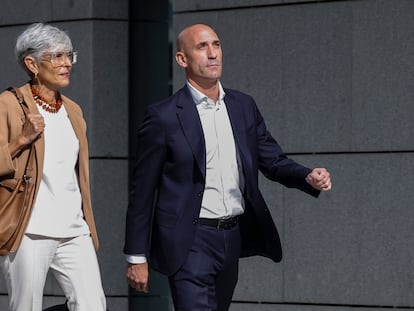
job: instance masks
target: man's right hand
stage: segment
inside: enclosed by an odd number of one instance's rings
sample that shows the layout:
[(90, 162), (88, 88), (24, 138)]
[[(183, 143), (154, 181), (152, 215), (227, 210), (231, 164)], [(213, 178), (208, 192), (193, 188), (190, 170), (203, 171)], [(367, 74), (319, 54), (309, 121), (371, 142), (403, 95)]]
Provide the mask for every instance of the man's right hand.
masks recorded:
[(147, 293), (148, 291), (148, 287), (149, 273), (148, 264), (147, 262), (145, 263), (137, 264), (133, 264), (129, 263), (128, 265), (127, 274), (127, 280), (129, 285), (138, 291), (144, 292)]

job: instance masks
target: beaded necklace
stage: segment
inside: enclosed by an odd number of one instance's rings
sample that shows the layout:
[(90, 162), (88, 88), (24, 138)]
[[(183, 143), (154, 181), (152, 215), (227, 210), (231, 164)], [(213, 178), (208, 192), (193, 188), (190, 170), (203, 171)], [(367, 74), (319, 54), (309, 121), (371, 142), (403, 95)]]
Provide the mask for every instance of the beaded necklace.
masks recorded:
[(57, 92), (56, 101), (57, 102), (46, 101), (48, 100), (43, 99), (38, 91), (34, 86), (35, 85), (31, 85), (31, 91), (35, 102), (43, 109), (48, 112), (53, 113), (57, 113), (61, 107), (62, 105), (62, 101), (61, 96), (59, 92)]

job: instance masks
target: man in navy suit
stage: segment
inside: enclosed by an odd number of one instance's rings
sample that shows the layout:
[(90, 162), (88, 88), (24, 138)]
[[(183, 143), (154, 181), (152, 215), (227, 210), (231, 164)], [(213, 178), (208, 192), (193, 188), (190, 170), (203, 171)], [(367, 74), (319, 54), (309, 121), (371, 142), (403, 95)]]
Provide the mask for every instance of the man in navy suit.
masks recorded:
[(138, 136), (137, 160), (134, 175), (134, 183), (127, 212), (125, 245), (124, 250), (128, 262), (127, 277), (129, 284), (138, 291), (148, 292), (149, 265), (154, 269), (168, 276), (174, 305), (176, 311), (224, 311), (229, 309), (238, 274), (239, 257), (261, 255), (278, 262), (282, 257), (280, 240), (270, 213), (258, 188), (258, 170), (268, 178), (289, 187), (295, 187), (317, 198), (320, 191), (327, 191), (331, 189), (330, 173), (324, 168), (309, 169), (288, 158), (268, 131), (253, 98), (240, 92), (222, 87), (220, 80), (222, 68), (222, 56), (221, 43), (215, 31), (207, 25), (197, 24), (186, 28), (178, 35), (176, 61), (186, 72), (187, 84), (172, 96), (149, 107)]

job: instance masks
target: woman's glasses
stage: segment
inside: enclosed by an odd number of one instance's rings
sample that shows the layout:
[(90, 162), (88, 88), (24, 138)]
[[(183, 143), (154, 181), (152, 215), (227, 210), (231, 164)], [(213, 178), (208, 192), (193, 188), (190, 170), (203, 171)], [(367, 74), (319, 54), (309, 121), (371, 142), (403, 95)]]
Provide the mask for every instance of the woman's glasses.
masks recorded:
[(57, 52), (47, 53), (43, 54), (42, 59), (42, 60), (47, 61), (51, 63), (53, 67), (58, 67), (62, 66), (67, 65), (68, 62), (72, 65), (76, 63), (77, 61), (78, 52), (74, 51), (70, 52)]

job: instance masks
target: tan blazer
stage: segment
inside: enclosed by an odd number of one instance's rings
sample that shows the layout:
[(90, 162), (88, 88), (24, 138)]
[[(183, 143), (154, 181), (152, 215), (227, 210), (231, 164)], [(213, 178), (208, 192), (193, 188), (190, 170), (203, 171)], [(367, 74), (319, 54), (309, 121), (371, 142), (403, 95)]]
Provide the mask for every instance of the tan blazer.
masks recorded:
[[(8, 147), (8, 143), (13, 140), (21, 133), (24, 120), (24, 114), (14, 95), (10, 91), (6, 91), (0, 94), (0, 179), (3, 177), (12, 178), (14, 175), (18, 177), (23, 175), (23, 171), (28, 155), (28, 149), (24, 151), (17, 157), (12, 160)], [(89, 159), (88, 144), (86, 134), (86, 125), (81, 108), (73, 101), (62, 95), (62, 100), (75, 133), (79, 141), (79, 154), (77, 168), (78, 179), (82, 198), (82, 207), (85, 219), (89, 227), (96, 251), (99, 245), (94, 219), (91, 202), (89, 175)], [(44, 150), (44, 138), (42, 135), (35, 141), (36, 167), (37, 171), (36, 186), (36, 193), (33, 201), (36, 197), (43, 172)], [(19, 88), (31, 113), (39, 113), (38, 108), (33, 99), (29, 84), (26, 84)], [(15, 243), (20, 245), (20, 240)], [(25, 226), (22, 230), (26, 230)]]

